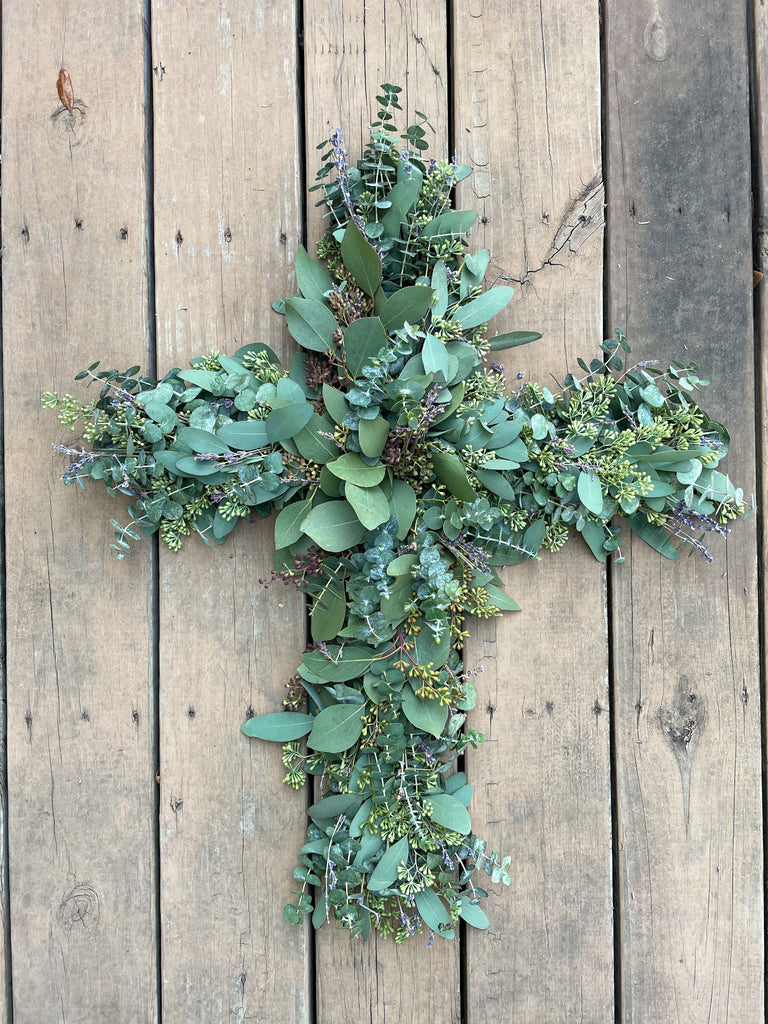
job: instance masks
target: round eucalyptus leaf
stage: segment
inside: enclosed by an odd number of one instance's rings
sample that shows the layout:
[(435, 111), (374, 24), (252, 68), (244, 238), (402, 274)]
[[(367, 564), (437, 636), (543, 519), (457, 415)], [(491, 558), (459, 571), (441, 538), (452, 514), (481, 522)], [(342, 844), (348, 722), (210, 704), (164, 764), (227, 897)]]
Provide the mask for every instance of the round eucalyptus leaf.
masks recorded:
[(349, 749), (359, 738), (362, 732), (365, 708), (358, 705), (338, 704), (325, 708), (319, 712), (307, 740), (308, 746), (315, 751), (337, 753)]

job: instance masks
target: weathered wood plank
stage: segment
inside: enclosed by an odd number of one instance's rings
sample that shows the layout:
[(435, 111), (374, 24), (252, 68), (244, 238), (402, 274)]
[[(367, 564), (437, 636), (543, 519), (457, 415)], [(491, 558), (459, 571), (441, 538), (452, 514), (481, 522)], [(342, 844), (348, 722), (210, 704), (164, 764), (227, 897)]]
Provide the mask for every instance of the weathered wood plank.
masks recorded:
[[(613, 1005), (609, 737), (605, 573), (577, 537), (564, 550), (505, 572), (508, 589), (523, 611), (474, 626), (465, 654), (469, 668), (481, 662), (484, 672), (476, 680), (479, 698), (471, 724), (486, 734), (486, 742), (466, 758), (475, 794), (471, 807), (476, 831), (512, 860), (510, 890), (495, 886), (487, 910), (492, 922), (487, 933), (467, 929), (468, 1021), (562, 1022), (611, 1020)], [(459, 207), (475, 207), (480, 215), (471, 247), (491, 249), (490, 281), (499, 277), (517, 288), (514, 302), (492, 325), (491, 335), (512, 329), (538, 329), (544, 337), (527, 348), (498, 354), (514, 387), (516, 373), (546, 384), (578, 369), (576, 357), (592, 358), (602, 336), (602, 212), (599, 37), (598, 3), (524, 3), (516, 5), (512, 20), (508, 3), (481, 1), (455, 5), (456, 130), (458, 158), (475, 169), (459, 193)]]
[[(293, 591), (264, 591), (257, 582), (272, 567), (272, 523), (257, 525), (240, 524), (229, 544), (208, 549), (191, 539), (179, 555), (161, 553), (161, 884), (164, 1015), (170, 1020), (275, 1020), (305, 1024), (308, 1018), (306, 931), (283, 922), (282, 905), (290, 899), (294, 856), (304, 837), (306, 801), (283, 790), (279, 747), (246, 740), (238, 731), (250, 707), (255, 713), (278, 710), (304, 645), (302, 603)], [(287, 352), (282, 326), (269, 303), (293, 289), (292, 263), (300, 236), (294, 5), (241, 2), (179, 4), (158, 0), (153, 7), (156, 256), (159, 362), (163, 370), (213, 349), (229, 352), (250, 341), (263, 341)]]
[[(16, 1024), (63, 1021), (153, 1020), (156, 1009), (153, 876), (152, 654), (148, 587), (150, 551), (148, 546), (120, 565), (107, 547), (113, 535), (107, 519), (120, 513), (105, 493), (64, 490), (58, 478), (66, 464), (50, 450), (53, 439), (77, 444), (77, 438), (39, 408), (42, 389), (76, 390), (72, 376), (98, 356), (123, 367), (147, 358), (142, 4), (137, 0), (116, 6), (86, 0), (82, 3), (14, 4), (3, 10), (3, 282), (6, 463), (10, 853), (14, 1011)], [(57, 99), (56, 81), (61, 61), (70, 70), (76, 102), (70, 114)]]
[[(614, 629), (620, 841), (623, 1020), (751, 1021), (763, 1021), (763, 917), (759, 684), (758, 680), (755, 534), (753, 522), (737, 524), (725, 547), (715, 546), (716, 566), (707, 566), (697, 558), (670, 565), (631, 540), (624, 548), (630, 560), (614, 573)], [(654, 8), (622, 0), (605, 8), (608, 99), (609, 284), (612, 323), (624, 326), (636, 358), (693, 359), (714, 383), (702, 400), (709, 412), (726, 421), (734, 440), (727, 467), (749, 496), (755, 486), (749, 126), (745, 8), (725, 4), (714, 19), (702, 19), (700, 7), (690, 0)]]
[[(383, 0), (362, 4), (353, 1), (309, 0), (304, 4), (305, 100), (307, 135), (307, 184), (312, 186), (317, 166), (315, 146), (337, 128), (341, 129), (351, 159), (356, 159), (368, 138), (370, 121), (375, 117), (380, 84), (385, 83), (401, 86), (402, 130), (414, 119), (416, 109), (426, 113), (435, 132), (426, 138), (437, 159), (448, 154), (448, 109), (449, 93), (446, 4), (431, 0), (405, 0), (395, 6)], [(308, 213), (310, 239), (317, 240), (323, 232), (322, 209), (314, 209), (319, 193), (312, 193)]]
[[(759, 371), (759, 393), (761, 400), (758, 415), (757, 452), (760, 463), (764, 468), (768, 449), (768, 362), (765, 357), (768, 334), (768, 300), (766, 296), (768, 268), (768, 11), (763, 0), (755, 0), (753, 7), (753, 47), (754, 69), (753, 92), (754, 113), (752, 146), (754, 175), (753, 182), (753, 214), (757, 219), (754, 241), (754, 265), (763, 275), (762, 280), (753, 279), (757, 297), (756, 307), (757, 325), (756, 345), (758, 354), (762, 354)], [(764, 591), (766, 566), (765, 553), (768, 549), (768, 518), (764, 513), (760, 520), (763, 558), (758, 562), (758, 580)], [(763, 630), (759, 639), (763, 678), (765, 680), (765, 653), (768, 649), (768, 622), (763, 604)], [(761, 509), (768, 509), (768, 479), (764, 470), (758, 477), (762, 485), (759, 500)], [(763, 738), (768, 727), (765, 703), (763, 696), (762, 719)], [(763, 779), (767, 778), (765, 762), (763, 768)], [(764, 790), (763, 799), (765, 805), (766, 794)], [(763, 842), (765, 847), (766, 837), (764, 833)]]
[[(351, 163), (358, 158), (377, 110), (375, 98), (383, 81), (402, 86), (403, 113), (396, 123), (404, 129), (417, 108), (429, 114), (437, 135), (429, 140), (437, 158), (444, 156), (447, 133), (447, 49), (445, 5), (434, 0), (417, 4), (412, 0), (396, 7), (381, 0), (364, 5), (311, 0), (305, 6), (305, 65), (307, 125), (307, 180), (311, 185), (315, 171), (316, 146), (334, 127), (342, 127)], [(438, 1021), (448, 1024), (459, 1020), (459, 944), (437, 940), (429, 952), (429, 972), (440, 979), (440, 985), (423, 985), (426, 937), (411, 939), (399, 947), (390, 939), (351, 943), (344, 931), (324, 927), (317, 935), (317, 1023), (328, 1024), (359, 1019), (384, 1022), (393, 1018), (404, 1024)], [(316, 240), (321, 231), (319, 211), (310, 210), (310, 238)]]

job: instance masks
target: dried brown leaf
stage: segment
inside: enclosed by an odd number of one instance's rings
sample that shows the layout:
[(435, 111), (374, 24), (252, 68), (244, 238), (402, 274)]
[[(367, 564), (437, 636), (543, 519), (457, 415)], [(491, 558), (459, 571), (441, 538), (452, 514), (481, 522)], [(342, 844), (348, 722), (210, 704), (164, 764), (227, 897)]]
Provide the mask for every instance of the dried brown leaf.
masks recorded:
[(70, 75), (66, 69), (61, 68), (57, 80), (57, 90), (61, 102), (68, 111), (72, 111), (74, 104), (74, 93)]

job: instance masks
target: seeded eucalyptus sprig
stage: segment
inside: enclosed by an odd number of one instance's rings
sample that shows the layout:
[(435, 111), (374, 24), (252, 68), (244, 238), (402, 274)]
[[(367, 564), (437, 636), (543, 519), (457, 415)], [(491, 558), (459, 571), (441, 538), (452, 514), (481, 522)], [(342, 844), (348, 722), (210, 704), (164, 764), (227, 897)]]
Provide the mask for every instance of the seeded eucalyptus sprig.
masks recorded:
[(451, 208), (451, 188), (470, 171), (449, 161), (424, 163), (426, 117), (400, 135), (393, 123), (400, 89), (385, 84), (370, 141), (356, 167), (349, 167), (339, 131), (322, 145), (318, 184), (330, 223), (315, 260), (300, 246), (296, 264), (298, 293), (274, 304), (301, 349), (284, 369), (266, 344), (248, 344), (231, 356), (214, 353), (156, 379), (91, 366), (79, 376), (101, 389), (89, 404), (47, 392), (43, 399), (71, 429), (82, 422), (82, 441), (58, 448), (71, 458), (64, 481), (102, 480), (110, 492), (129, 495), (128, 524), (115, 524), (118, 558), (139, 538), (155, 532), (175, 551), (189, 533), (220, 543), (241, 518), (275, 511), (276, 562), (270, 579), (295, 585), (308, 595), (312, 642), (289, 686), (282, 712), (252, 717), (242, 727), (247, 736), (280, 742), (289, 786), (319, 778), (319, 791), (296, 872), (296, 899), (284, 910), (287, 921), (336, 922), (366, 938), (372, 928), (401, 940), (420, 930), (450, 938), (459, 919), (479, 928), (487, 927), (478, 872), (509, 885), (511, 864), (474, 835), (467, 808), (473, 791), (456, 760), (483, 736), (464, 724), (476, 698), (473, 670), (463, 666), (461, 651), (467, 615), (489, 617), (518, 607), (503, 588), (496, 569), (560, 549), (572, 532), (580, 533), (598, 560), (619, 551), (618, 513), (638, 536), (670, 559), (686, 548), (711, 558), (704, 539), (745, 511), (742, 494), (719, 469), (729, 437), (696, 403), (704, 382), (693, 365), (623, 364), (630, 349), (620, 331), (601, 345), (601, 354), (553, 389), (506, 379), (502, 366), (483, 363), (485, 355), (538, 339), (531, 331), (487, 337), (487, 324), (512, 298), (512, 288), (483, 286), (490, 253), (468, 254), (466, 238), (476, 214)]

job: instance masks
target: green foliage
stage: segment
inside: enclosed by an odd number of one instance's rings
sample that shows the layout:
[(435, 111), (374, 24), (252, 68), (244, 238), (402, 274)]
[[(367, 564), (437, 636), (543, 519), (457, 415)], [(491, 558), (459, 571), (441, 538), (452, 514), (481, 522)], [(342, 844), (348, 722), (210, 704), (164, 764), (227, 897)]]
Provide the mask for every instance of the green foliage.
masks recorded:
[(325, 796), (314, 806), (294, 877), (302, 885), (284, 918), (295, 924), (310, 914), (315, 928), (332, 919), (366, 939), (372, 928), (401, 940), (422, 929), (449, 939), (459, 918), (478, 929), (488, 927), (478, 873), (509, 885), (511, 866), (472, 832), (468, 806), (472, 791), (456, 760), (483, 736), (463, 725), (477, 693), (460, 657), (466, 615), (493, 616), (518, 607), (505, 593), (495, 568), (557, 550), (577, 532), (600, 561), (619, 549), (618, 513), (638, 536), (669, 558), (686, 547), (711, 558), (702, 539), (745, 511), (742, 493), (717, 468), (729, 445), (726, 430), (704, 413), (694, 398), (705, 384), (693, 366), (622, 365), (629, 348), (622, 334), (603, 343), (601, 355), (554, 389), (527, 384), (511, 392), (501, 366), (482, 364), (486, 353), (526, 344), (540, 336), (523, 330), (486, 339), (487, 324), (513, 297), (509, 287), (482, 288), (490, 254), (466, 252), (466, 234), (477, 215), (451, 208), (451, 189), (469, 170), (450, 163), (424, 162), (426, 117), (399, 135), (393, 123), (400, 89), (385, 84), (369, 144), (356, 167), (349, 167), (338, 131), (322, 146), (318, 184), (330, 223), (315, 260), (300, 247), (295, 270), (300, 293), (275, 304), (302, 350), (286, 371), (266, 345), (248, 345), (229, 357), (215, 352), (157, 380), (91, 366), (80, 375), (101, 390), (88, 405), (47, 392), (43, 399), (70, 429), (82, 423), (82, 447), (59, 446), (71, 459), (64, 482), (98, 481), (130, 498), (128, 526), (115, 523), (118, 558), (139, 538), (157, 531), (173, 550), (192, 532), (219, 543), (241, 518), (276, 512), (274, 576), (308, 594), (313, 645), (302, 659), (283, 712), (252, 717), (242, 726), (246, 736), (282, 742), (287, 784), (298, 789), (309, 776), (322, 776)]

